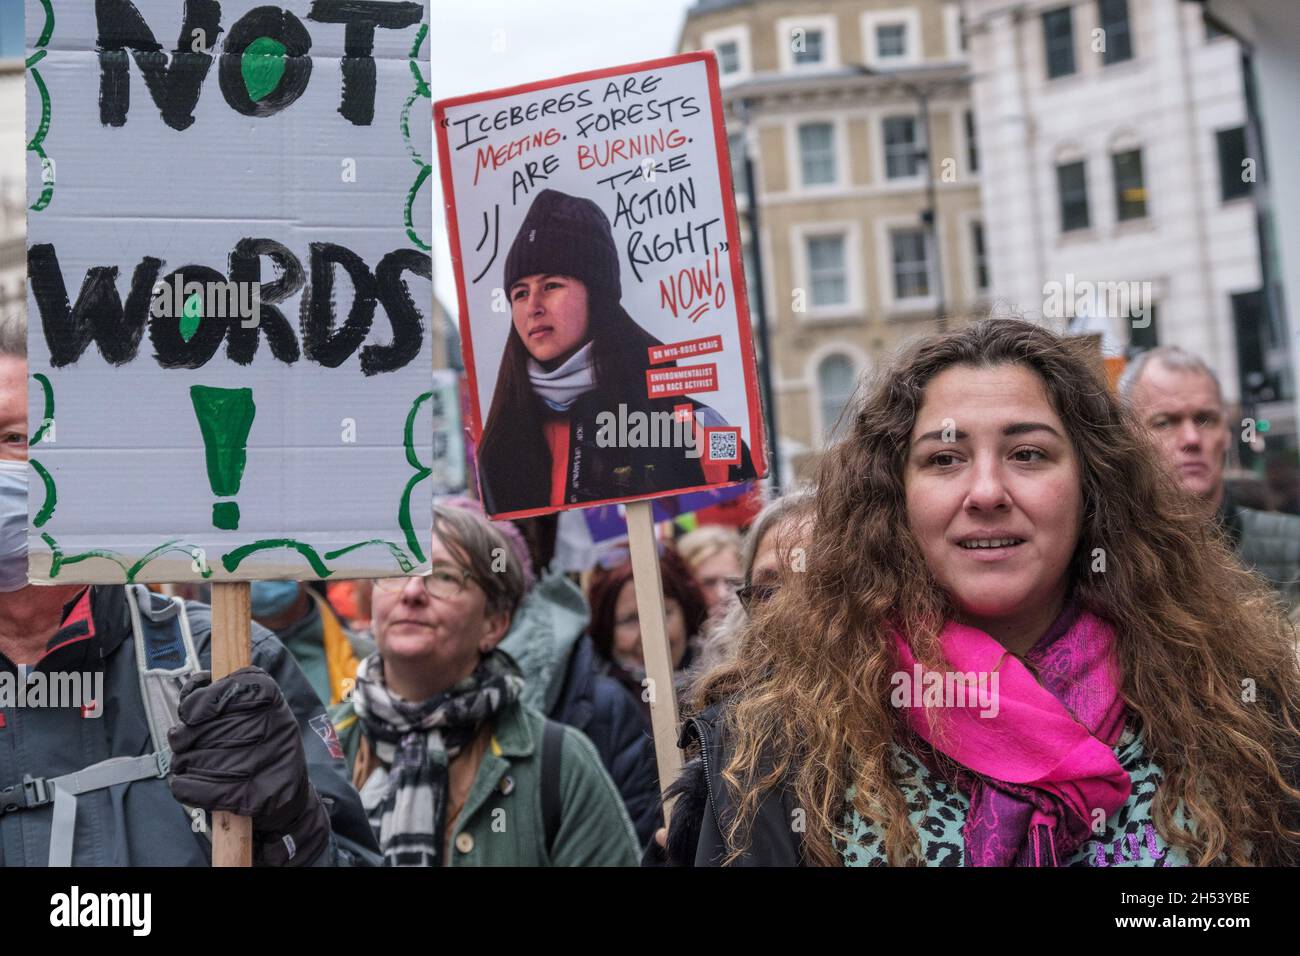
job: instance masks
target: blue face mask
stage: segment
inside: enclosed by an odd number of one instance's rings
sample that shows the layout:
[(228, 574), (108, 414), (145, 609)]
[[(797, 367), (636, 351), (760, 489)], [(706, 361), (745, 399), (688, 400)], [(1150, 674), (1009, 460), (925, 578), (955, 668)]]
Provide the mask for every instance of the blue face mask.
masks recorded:
[(258, 618), (278, 616), (290, 609), (298, 597), (299, 585), (298, 581), (254, 581), (250, 587), (250, 598), (252, 615)]
[(12, 461), (0, 461), (0, 592), (14, 592), (28, 585), (27, 572), (28, 557), (27, 536), (28, 508), (27, 504), (28, 466), (26, 462)]

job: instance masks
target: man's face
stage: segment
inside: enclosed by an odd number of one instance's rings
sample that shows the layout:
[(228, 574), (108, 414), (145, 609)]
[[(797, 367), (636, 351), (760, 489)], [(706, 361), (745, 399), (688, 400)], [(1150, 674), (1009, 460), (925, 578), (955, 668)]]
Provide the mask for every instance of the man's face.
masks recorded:
[(1155, 441), (1165, 460), (1184, 489), (1217, 506), (1222, 499), (1226, 453), (1229, 437), (1224, 409), (1213, 379), (1202, 372), (1169, 368), (1156, 360), (1148, 364), (1129, 395), (1132, 407)]
[(8, 355), (0, 355), (0, 460), (26, 461), (28, 457), (27, 404), (27, 366), (25, 361)]

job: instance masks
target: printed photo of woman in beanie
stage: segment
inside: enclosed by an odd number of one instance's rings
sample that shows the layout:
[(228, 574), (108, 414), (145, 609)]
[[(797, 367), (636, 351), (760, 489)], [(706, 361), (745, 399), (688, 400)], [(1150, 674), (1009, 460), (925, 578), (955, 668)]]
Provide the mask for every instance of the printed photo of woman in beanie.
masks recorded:
[[(634, 321), (623, 307), (618, 253), (608, 218), (594, 202), (547, 188), (536, 196), (508, 253), (502, 278), (513, 316), (478, 454), (486, 511), (493, 514), (635, 496), (756, 477), (748, 448), (742, 441), (739, 465), (710, 464), (703, 443), (703, 429), (728, 424), (714, 409), (684, 396), (649, 399), (646, 381), (650, 347), (663, 344)], [(606, 412), (622, 420), (640, 412), (647, 423), (670, 421), (675, 408), (688, 404), (693, 408), (694, 430), (674, 429), (674, 435), (694, 434), (697, 447), (645, 447), (623, 447), (600, 434), (599, 416)]]

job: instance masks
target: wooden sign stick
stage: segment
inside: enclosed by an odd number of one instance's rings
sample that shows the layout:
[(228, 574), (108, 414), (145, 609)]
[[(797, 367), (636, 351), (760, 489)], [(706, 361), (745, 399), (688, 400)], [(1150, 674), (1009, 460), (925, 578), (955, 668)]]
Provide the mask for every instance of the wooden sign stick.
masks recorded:
[[(640, 627), (642, 650), (649, 684), (652, 725), (661, 792), (675, 780), (681, 769), (681, 756), (678, 747), (678, 715), (671, 654), (666, 632), (664, 598), (654, 528), (651, 501), (630, 502), (626, 507), (630, 552)], [(670, 806), (665, 802), (663, 825), (667, 826)]]
[[(251, 664), (251, 619), (250, 586), (248, 582), (225, 582), (212, 584), (212, 602), (211, 672), (213, 681)], [(252, 819), (224, 811), (215, 811), (212, 816), (212, 863), (214, 867), (252, 867)]]

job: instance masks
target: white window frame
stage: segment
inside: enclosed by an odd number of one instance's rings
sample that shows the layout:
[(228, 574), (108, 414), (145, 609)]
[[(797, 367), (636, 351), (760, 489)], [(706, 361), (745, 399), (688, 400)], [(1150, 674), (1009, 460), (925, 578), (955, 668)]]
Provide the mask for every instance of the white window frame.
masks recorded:
[[(818, 221), (791, 225), (790, 230), (794, 287), (804, 289), (806, 293), (806, 311), (793, 313), (796, 322), (840, 321), (865, 318), (866, 311), (862, 272), (860, 223), (856, 221), (822, 222)], [(807, 239), (838, 235), (844, 238), (847, 303), (830, 306), (815, 306), (812, 301), (810, 266), (807, 255)]]
[(913, 188), (924, 184), (926, 177), (926, 161), (918, 162), (916, 171), (911, 177), (888, 177), (887, 146), (885, 135), (886, 120), (898, 118), (912, 118), (918, 137), (917, 146), (928, 150), (929, 146), (926, 128), (919, 112), (912, 111), (903, 105), (896, 109), (884, 110), (877, 114), (875, 121), (875, 138), (877, 146), (873, 160), (875, 181), (887, 187), (898, 188)]
[[(923, 49), (921, 29), (921, 18), (919, 9), (913, 7), (871, 11), (861, 13), (861, 26), (864, 60), (869, 67), (887, 70), (895, 67), (918, 65), (923, 62)], [(906, 51), (903, 56), (880, 58), (877, 53), (876, 38), (876, 26), (902, 24), (906, 26)]]
[[(965, 299), (970, 302), (992, 297), (993, 282), (989, 235), (986, 219), (981, 210), (969, 210), (960, 214), (959, 220), (962, 237), (958, 245), (962, 259), (962, 282)], [(976, 254), (973, 241), (973, 226), (976, 222), (984, 225), (985, 261), (989, 273), (990, 285), (982, 289), (978, 287), (976, 271), (977, 265)]]
[[(927, 258), (929, 295), (910, 297), (900, 299), (895, 297), (892, 233), (901, 230), (914, 230), (926, 235), (928, 231), (918, 211), (916, 215), (879, 218), (876, 220), (877, 262), (881, 284), (881, 300), (886, 313), (891, 314), (933, 310), (937, 308), (938, 304), (934, 249), (927, 247)], [(938, 219), (935, 241), (941, 243), (943, 236), (943, 219)]]
[[(788, 192), (795, 195), (809, 195), (844, 190), (849, 184), (849, 160), (847, 119), (845, 114), (810, 113), (791, 118), (785, 123), (788, 178)], [(832, 183), (805, 185), (803, 181), (802, 157), (799, 138), (799, 127), (811, 123), (829, 123), (833, 129), (835, 159), (836, 163), (836, 178)]]
[[(780, 69), (784, 72), (808, 72), (838, 68), (841, 64), (839, 50), (837, 18), (833, 15), (784, 17), (776, 21), (776, 40)], [(792, 31), (797, 28), (820, 30), (823, 37), (823, 58), (819, 63), (803, 64), (796, 63), (791, 46)]]
[[(967, 102), (953, 104), (949, 111), (951, 126), (951, 142), (958, 144), (959, 159), (958, 164), (959, 178), (975, 179), (980, 175), (979, 171), (971, 169), (969, 161), (969, 141), (965, 121), (965, 114), (970, 111), (975, 128), (977, 152), (981, 152), (981, 159), (985, 158), (979, 148), (979, 117), (974, 110), (973, 103)], [(932, 103), (931, 108), (932, 118), (935, 109)]]
[(843, 340), (827, 342), (817, 347), (809, 356), (805, 365), (805, 380), (812, 395), (812, 401), (810, 401), (812, 434), (814, 449), (819, 451), (827, 447), (825, 433), (827, 423), (823, 419), (822, 411), (823, 397), (818, 370), (822, 363), (829, 357), (841, 355), (849, 359), (854, 368), (855, 381), (859, 383), (871, 364), (865, 352), (855, 343)]
[(724, 74), (719, 67), (720, 84), (725, 85), (742, 82), (752, 77), (752, 61), (749, 32), (745, 25), (735, 25), (706, 32), (701, 35), (701, 47), (716, 51), (717, 46), (724, 42), (732, 41), (736, 43), (740, 68), (736, 73)]
[(947, 57), (954, 61), (964, 61), (968, 59), (968, 53), (961, 48), (961, 8), (959, 4), (949, 2), (943, 9), (946, 49)]

